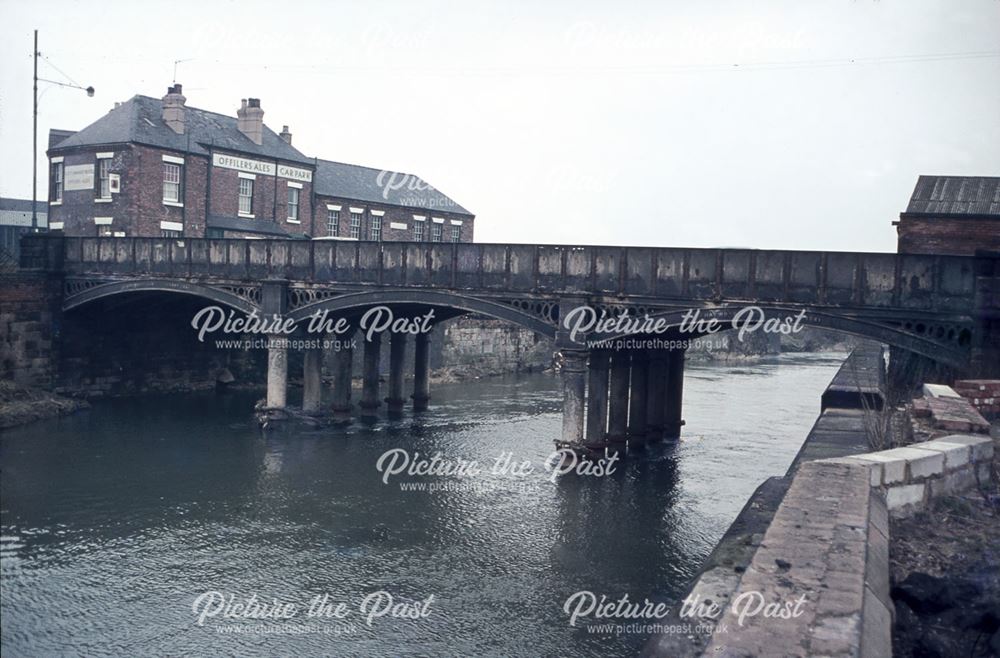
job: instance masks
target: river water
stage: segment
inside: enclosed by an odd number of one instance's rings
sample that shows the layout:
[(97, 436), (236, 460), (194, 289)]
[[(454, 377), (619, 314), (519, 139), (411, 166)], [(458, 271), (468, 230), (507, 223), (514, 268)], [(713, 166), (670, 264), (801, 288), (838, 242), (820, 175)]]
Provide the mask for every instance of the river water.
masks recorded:
[[(87, 655), (393, 656), (404, 655), (632, 656), (647, 638), (642, 632), (604, 632), (591, 617), (571, 624), (563, 603), (578, 591), (635, 601), (668, 599), (679, 594), (755, 488), (766, 477), (784, 473), (818, 413), (820, 396), (844, 355), (783, 355), (752, 365), (688, 365), (685, 383), (685, 436), (681, 443), (631, 455), (609, 475), (552, 476), (543, 466), (561, 427), (557, 378), (537, 375), (434, 387), (432, 410), (416, 418), (330, 430), (263, 435), (250, 421), (253, 394), (199, 394), (102, 401), (76, 416), (37, 423), (0, 434), (0, 563), (3, 655), (8, 656)], [(396, 448), (454, 465), (476, 461), (482, 472), (456, 476), (387, 475), (376, 468), (381, 455)], [(261, 604), (294, 604), (284, 619), (223, 618), (219, 596), (239, 603), (254, 595)], [(497, 459), (529, 463), (519, 472), (493, 467)], [(325, 614), (310, 616), (310, 605), (325, 594)]]

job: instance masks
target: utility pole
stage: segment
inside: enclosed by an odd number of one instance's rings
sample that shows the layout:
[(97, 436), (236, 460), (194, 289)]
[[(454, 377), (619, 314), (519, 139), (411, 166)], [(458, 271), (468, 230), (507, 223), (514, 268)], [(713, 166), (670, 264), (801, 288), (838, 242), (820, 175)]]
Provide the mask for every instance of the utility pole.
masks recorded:
[(32, 214), (31, 229), (33, 233), (38, 233), (37, 216), (37, 132), (38, 108), (38, 30), (34, 29), (34, 39), (33, 60), (34, 64), (33, 81), (33, 181)]

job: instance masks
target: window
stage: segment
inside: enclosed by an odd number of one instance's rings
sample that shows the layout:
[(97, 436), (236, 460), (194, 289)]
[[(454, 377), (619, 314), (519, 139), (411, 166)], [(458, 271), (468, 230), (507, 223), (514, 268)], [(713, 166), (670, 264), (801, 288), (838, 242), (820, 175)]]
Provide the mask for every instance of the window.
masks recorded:
[(253, 194), (254, 180), (249, 178), (239, 178), (239, 214), (244, 215), (251, 215), (253, 208)]
[(62, 162), (52, 164), (52, 177), (53, 185), (52, 200), (55, 202), (62, 202), (63, 198), (63, 177), (64, 171)]
[(335, 237), (339, 236), (339, 231), (340, 211), (330, 209), (328, 210), (327, 225), (328, 236)]
[(354, 239), (360, 239), (361, 225), (361, 221), (362, 217), (361, 213), (351, 212), (350, 215), (350, 237)]
[(414, 223), (414, 240), (421, 243), (424, 239), (425, 221), (416, 220)]
[(442, 225), (438, 223), (433, 223), (431, 227), (431, 242), (442, 242)]
[(371, 218), (370, 229), (370, 239), (373, 241), (381, 241), (382, 216), (374, 216)]
[(169, 230), (165, 229), (161, 229), (161, 237), (166, 238), (181, 238), (182, 236), (181, 231)]
[(102, 158), (98, 160), (99, 183), (100, 197), (102, 199), (111, 199), (110, 182), (110, 170), (111, 158)]
[(451, 230), (451, 241), (456, 243), (460, 241), (460, 227), (452, 225)]
[(180, 192), (181, 182), (181, 165), (172, 163), (163, 163), (163, 201), (171, 203), (179, 203), (181, 196)]
[(299, 209), (300, 189), (292, 187), (288, 187), (288, 221), (299, 221)]

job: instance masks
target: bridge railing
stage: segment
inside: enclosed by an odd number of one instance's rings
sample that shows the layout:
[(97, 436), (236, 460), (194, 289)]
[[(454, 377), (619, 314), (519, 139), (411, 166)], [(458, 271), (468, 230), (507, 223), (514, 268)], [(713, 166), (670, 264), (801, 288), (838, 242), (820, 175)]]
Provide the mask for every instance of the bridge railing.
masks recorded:
[(62, 241), (62, 270), (71, 275), (94, 274), (213, 278), (236, 280), (282, 278), (299, 282), (463, 289), (705, 300), (748, 300), (839, 306), (857, 306), (969, 312), (975, 295), (974, 257), (878, 253), (508, 244), (137, 238), (54, 238)]

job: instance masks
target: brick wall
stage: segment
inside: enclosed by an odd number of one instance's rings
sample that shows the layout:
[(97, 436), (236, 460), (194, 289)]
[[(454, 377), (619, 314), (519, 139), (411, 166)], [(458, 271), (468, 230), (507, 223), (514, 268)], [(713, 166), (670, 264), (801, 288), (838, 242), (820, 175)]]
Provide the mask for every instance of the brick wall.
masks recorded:
[(974, 255), (977, 250), (1000, 250), (1000, 218), (992, 219), (958, 219), (938, 217), (920, 218), (903, 214), (897, 227), (899, 253), (954, 255)]
[[(382, 241), (412, 241), (416, 239), (414, 233), (415, 215), (425, 217), (423, 241), (431, 241), (431, 227), (434, 218), (443, 218), (441, 242), (450, 242), (452, 228), (459, 229), (459, 242), (473, 242), (474, 218), (437, 209), (415, 208), (408, 208), (321, 195), (316, 199), (311, 235), (315, 237), (327, 236), (328, 205), (340, 206), (339, 229), (337, 234), (341, 237), (350, 237), (350, 207), (362, 208), (361, 240), (370, 240), (372, 210), (386, 213), (382, 217)], [(393, 223), (406, 225), (406, 229), (391, 228)]]
[(36, 274), (5, 274), (0, 279), (0, 378), (22, 386), (48, 388), (53, 383), (56, 369), (55, 353), (59, 323), (59, 296), (61, 284), (59, 279)]
[[(284, 230), (291, 233), (309, 233), (313, 214), (312, 201), (312, 184), (304, 181), (291, 181), (285, 178), (257, 173), (254, 180), (252, 207), (253, 221), (258, 222), (270, 221), (277, 224)], [(213, 166), (211, 176), (210, 214), (237, 218), (239, 207), (239, 189), (240, 173), (236, 170)], [(299, 224), (288, 222), (289, 182), (301, 184), (299, 200)], [(227, 232), (227, 237), (233, 237)]]

